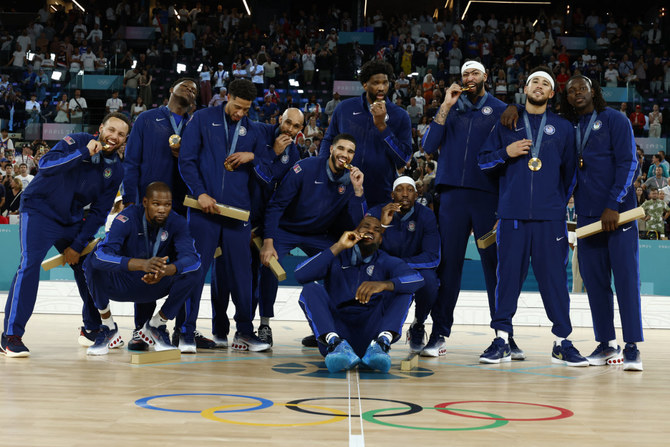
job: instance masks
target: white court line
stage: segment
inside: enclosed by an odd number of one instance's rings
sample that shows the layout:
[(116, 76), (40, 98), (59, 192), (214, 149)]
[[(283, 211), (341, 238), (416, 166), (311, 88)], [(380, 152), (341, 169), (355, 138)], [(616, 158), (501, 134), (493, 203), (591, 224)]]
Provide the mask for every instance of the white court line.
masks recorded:
[[(356, 368), (352, 374), (351, 370), (347, 370), (348, 394), (349, 437), (349, 447), (365, 447), (363, 426), (362, 407), (360, 396), (360, 386), (358, 368)], [(352, 434), (351, 419), (352, 419), (351, 414), (351, 375), (355, 373), (356, 381), (356, 394), (358, 402), (358, 406), (360, 427), (360, 434), (356, 435)]]

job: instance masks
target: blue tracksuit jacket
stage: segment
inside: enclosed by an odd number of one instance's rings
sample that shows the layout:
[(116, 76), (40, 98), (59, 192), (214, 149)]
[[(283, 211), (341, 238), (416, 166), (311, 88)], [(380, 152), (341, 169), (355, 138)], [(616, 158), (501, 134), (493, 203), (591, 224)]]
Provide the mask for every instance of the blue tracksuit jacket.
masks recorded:
[(265, 238), (275, 238), (278, 226), (289, 232), (310, 235), (326, 234), (334, 221), (338, 219), (345, 208), (347, 209), (351, 220), (348, 224), (357, 224), (364, 216), (367, 209), (366, 196), (360, 197), (355, 196), (349, 177), (349, 172), (345, 172), (338, 178), (331, 178), (333, 174), (329, 167), (327, 158), (316, 157), (302, 160), (295, 164), (283, 180), (267, 206), (265, 220)]
[(386, 99), (386, 106), (388, 118), (386, 122), (387, 128), (381, 133), (375, 126), (365, 93), (357, 98), (352, 98), (342, 101), (335, 110), (319, 150), (320, 157), (328, 158), (333, 139), (340, 133), (347, 133), (353, 135), (356, 141), (356, 152), (351, 164), (361, 169), (365, 176), (364, 185), (366, 193), (366, 198), (370, 206), (388, 202), (392, 188), (393, 182), (397, 176), (397, 169), (403, 166), (409, 161), (412, 154), (411, 127), (410, 118), (406, 111)]
[(443, 185), (470, 188), (496, 193), (498, 189), (496, 177), (487, 175), (480, 170), (477, 160), (480, 149), (488, 137), (493, 127), (498, 123), (506, 105), (488, 92), (473, 105), (463, 94), (458, 101), (450, 110), (444, 125), (440, 125), (434, 121), (430, 123), (429, 127), (422, 140), (422, 146), (426, 152), (432, 153), (442, 148), (440, 152), (435, 180), (435, 185)]
[[(137, 204), (141, 203), (147, 186), (154, 181), (160, 181), (166, 183), (173, 192), (173, 197), (178, 198), (174, 195), (175, 181), (181, 181), (176, 170), (178, 161), (172, 154), (168, 141), (169, 137), (175, 133), (172, 127), (170, 119), (172, 113), (165, 105), (158, 108), (146, 111), (139, 115), (131, 131), (127, 141), (124, 161), (125, 175), (123, 179), (124, 193), (123, 199), (125, 203), (131, 202)], [(181, 134), (184, 135), (186, 122), (183, 124)], [(185, 121), (189, 117), (183, 117)]]

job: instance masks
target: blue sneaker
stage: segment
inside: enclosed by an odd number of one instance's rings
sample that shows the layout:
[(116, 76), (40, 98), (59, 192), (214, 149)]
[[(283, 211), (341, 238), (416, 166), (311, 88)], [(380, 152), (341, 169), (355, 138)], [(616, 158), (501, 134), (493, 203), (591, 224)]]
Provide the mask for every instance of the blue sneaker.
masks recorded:
[(152, 345), (156, 351), (162, 351), (174, 349), (178, 349), (170, 343), (170, 337), (165, 324), (158, 327), (151, 326), (148, 320), (143, 327), (139, 331), (139, 335), (142, 340), (149, 345)]
[(379, 337), (378, 339), (372, 340), (367, 349), (365, 354), (361, 360), (362, 363), (373, 369), (381, 371), (383, 373), (388, 373), (391, 366), (391, 359), (388, 353), (390, 346), (384, 337)]
[(623, 351), (624, 363), (624, 370), (629, 371), (643, 371), (643, 368), (641, 360), (640, 353), (635, 343), (627, 343)]
[(621, 356), (621, 349), (618, 345), (616, 348), (611, 347), (605, 342), (601, 342), (596, 348), (590, 355), (586, 357), (588, 361), (590, 366), (602, 366), (607, 364), (610, 359), (616, 358)]
[(446, 342), (444, 337), (439, 335), (431, 334), (428, 342), (421, 351), (420, 355), (424, 357), (437, 357), (446, 355)]
[(524, 351), (518, 347), (513, 337), (509, 337), (508, 340), (511, 352), (511, 359), (514, 360), (521, 361), (525, 360), (526, 357)]
[(190, 333), (180, 333), (178, 340), (178, 346), (181, 353), (188, 354), (196, 354), (197, 349), (194, 331)]
[(271, 345), (268, 343), (262, 341), (257, 335), (253, 333), (249, 334), (244, 334), (239, 331), (235, 333), (231, 346), (232, 350), (240, 351), (259, 352), (268, 351), (271, 349)]
[(92, 346), (95, 342), (95, 340), (97, 335), (97, 331), (88, 330), (83, 326), (79, 328), (79, 333), (78, 342), (80, 346), (87, 347)]
[(110, 329), (105, 325), (101, 325), (94, 344), (87, 349), (87, 355), (107, 355), (110, 348), (115, 348), (123, 346), (124, 343), (118, 331), (118, 325), (114, 322), (114, 328)]
[(334, 373), (344, 370), (348, 370), (353, 368), (360, 363), (361, 359), (357, 356), (347, 341), (338, 339), (338, 341), (332, 342), (328, 345), (328, 353), (325, 358), (325, 362), (329, 372)]
[(424, 327), (424, 324), (415, 323), (411, 325), (407, 332), (407, 340), (410, 346), (410, 353), (418, 353), (423, 350), (425, 345), (424, 340), (426, 335)]
[(21, 357), (29, 357), (30, 353), (27, 347), (23, 343), (21, 337), (16, 335), (10, 335), (8, 336), (2, 333), (0, 345), (0, 350), (8, 357), (20, 358)]
[(496, 337), (490, 345), (479, 358), (479, 363), (496, 364), (511, 361), (511, 349), (509, 344), (504, 341), (501, 337)]
[(564, 340), (559, 344), (554, 343), (552, 354), (552, 363), (562, 364), (573, 367), (584, 367), (589, 366), (589, 361), (579, 353), (570, 340)]
[(194, 332), (194, 338), (197, 349), (215, 349), (216, 345), (213, 340), (206, 337), (200, 332), (196, 329)]

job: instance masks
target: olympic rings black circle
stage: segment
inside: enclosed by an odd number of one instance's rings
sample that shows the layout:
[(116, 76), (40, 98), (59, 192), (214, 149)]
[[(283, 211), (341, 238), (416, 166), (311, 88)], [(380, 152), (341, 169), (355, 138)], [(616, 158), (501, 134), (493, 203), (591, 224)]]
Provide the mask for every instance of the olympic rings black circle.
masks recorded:
[[(389, 402), (400, 404), (409, 407), (407, 411), (396, 413), (380, 415), (376, 415), (377, 418), (388, 417), (410, 415), (418, 413), (422, 411), (423, 407), (417, 404), (396, 400), (377, 398), (360, 397), (359, 400), (367, 400)], [(349, 399), (349, 397), (322, 397), (320, 398), (313, 398), (297, 399), (286, 403), (286, 407), (292, 410), (309, 414), (328, 416), (332, 416), (332, 413), (325, 413), (314, 411), (310, 411), (299, 407), (300, 404), (309, 401), (333, 399)], [(360, 415), (351, 414), (351, 417), (360, 417)]]

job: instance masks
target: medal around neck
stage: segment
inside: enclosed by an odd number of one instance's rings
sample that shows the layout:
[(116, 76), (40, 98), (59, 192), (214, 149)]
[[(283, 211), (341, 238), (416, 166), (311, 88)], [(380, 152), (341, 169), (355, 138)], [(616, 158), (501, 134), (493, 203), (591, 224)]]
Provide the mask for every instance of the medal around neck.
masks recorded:
[(585, 168), (584, 167), (584, 159), (581, 157), (579, 157), (578, 163), (578, 167), (581, 169)]
[(179, 149), (181, 144), (181, 139), (180, 135), (176, 134), (172, 134), (169, 138), (168, 142), (171, 149)]
[(540, 170), (542, 166), (542, 162), (539, 158), (535, 157), (532, 157), (528, 162), (528, 166), (531, 171), (538, 171)]

